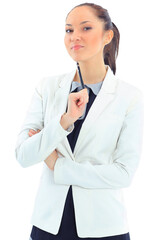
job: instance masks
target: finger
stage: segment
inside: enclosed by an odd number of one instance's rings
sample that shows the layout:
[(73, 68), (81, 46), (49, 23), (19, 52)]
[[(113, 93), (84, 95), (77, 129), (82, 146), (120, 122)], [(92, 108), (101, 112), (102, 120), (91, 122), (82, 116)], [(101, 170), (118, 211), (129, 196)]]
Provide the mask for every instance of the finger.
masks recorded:
[(36, 131), (32, 129), (28, 130), (33, 133), (36, 132)]
[(35, 134), (36, 133), (42, 131), (38, 129), (37, 131), (36, 131), (32, 129), (30, 129), (30, 132)]
[(33, 133), (29, 132), (28, 134), (30, 137), (34, 135)]
[(79, 106), (83, 105), (83, 101), (81, 102), (79, 102), (78, 105)]
[(77, 104), (80, 105), (83, 101), (83, 97), (81, 97), (77, 100)]
[(29, 129), (29, 134), (28, 132), (29, 136), (33, 136), (34, 135), (38, 132), (40, 131), (36, 131), (32, 129), (30, 131)]

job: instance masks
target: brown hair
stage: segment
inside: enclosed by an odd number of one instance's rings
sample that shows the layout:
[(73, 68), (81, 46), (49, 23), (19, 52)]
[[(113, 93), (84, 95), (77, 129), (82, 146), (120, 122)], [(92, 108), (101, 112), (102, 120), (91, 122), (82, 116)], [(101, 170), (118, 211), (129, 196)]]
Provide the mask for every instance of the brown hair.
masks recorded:
[(107, 65), (109, 65), (115, 76), (116, 70), (116, 59), (118, 55), (119, 46), (120, 34), (118, 29), (114, 23), (112, 22), (108, 12), (107, 9), (105, 9), (99, 5), (92, 3), (83, 3), (74, 7), (67, 15), (68, 16), (71, 11), (77, 7), (84, 6), (88, 6), (94, 9), (97, 17), (104, 22), (104, 30), (106, 31), (111, 29), (114, 33), (114, 35), (110, 43), (105, 46), (103, 51), (104, 63)]

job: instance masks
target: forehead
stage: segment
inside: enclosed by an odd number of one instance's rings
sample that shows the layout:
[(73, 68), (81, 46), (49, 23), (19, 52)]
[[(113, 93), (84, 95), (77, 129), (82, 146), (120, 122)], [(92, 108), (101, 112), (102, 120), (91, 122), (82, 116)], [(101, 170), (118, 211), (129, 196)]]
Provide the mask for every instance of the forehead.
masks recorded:
[(84, 21), (89, 21), (94, 22), (94, 23), (98, 21), (98, 19), (95, 14), (94, 10), (89, 7), (85, 6), (81, 6), (83, 7), (77, 7), (71, 11), (67, 17), (66, 22), (67, 23), (74, 25), (77, 23)]

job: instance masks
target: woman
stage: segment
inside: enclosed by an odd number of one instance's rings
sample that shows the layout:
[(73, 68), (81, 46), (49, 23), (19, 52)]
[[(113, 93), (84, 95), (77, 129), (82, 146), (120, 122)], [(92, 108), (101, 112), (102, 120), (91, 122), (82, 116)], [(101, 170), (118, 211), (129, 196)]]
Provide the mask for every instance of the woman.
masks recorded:
[(98, 5), (90, 3), (84, 3), (73, 8), (67, 16), (65, 30), (66, 31), (64, 40), (67, 51), (74, 61), (78, 61), (86, 89), (81, 88), (78, 71), (57, 76), (42, 79), (36, 88), (26, 117), (18, 138), (16, 146), (16, 157), (21, 166), (26, 167), (43, 162), (43, 171), (31, 221), (33, 226), (30, 239), (37, 240), (73, 240), (82, 239), (129, 240), (130, 236), (123, 196), (122, 189), (130, 185), (138, 165), (141, 153), (143, 125), (143, 94), (139, 89), (115, 77), (116, 69), (116, 57), (118, 53), (119, 41), (119, 31), (108, 15), (107, 10)]

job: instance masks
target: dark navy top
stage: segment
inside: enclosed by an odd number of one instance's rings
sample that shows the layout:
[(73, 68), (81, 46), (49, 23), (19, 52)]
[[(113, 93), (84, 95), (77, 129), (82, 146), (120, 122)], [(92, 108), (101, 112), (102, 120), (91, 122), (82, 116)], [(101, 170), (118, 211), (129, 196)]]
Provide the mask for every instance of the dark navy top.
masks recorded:
[[(39, 227), (33, 226), (32, 229), (30, 237), (30, 240), (89, 240), (87, 239), (96, 240), (130, 240), (130, 236), (129, 233), (118, 235), (105, 237), (97, 238), (80, 238), (77, 234), (76, 224), (75, 219), (74, 205), (73, 200), (72, 190), (72, 186), (70, 186), (67, 195), (65, 203), (61, 222), (59, 230), (57, 234), (55, 235), (38, 228)], [(74, 127), (73, 131), (69, 134), (67, 136), (72, 152), (74, 151), (75, 146), (80, 130), (89, 110), (95, 99), (100, 89), (103, 82), (102, 80), (101, 82), (94, 84), (85, 84), (86, 88), (87, 87), (89, 95), (89, 101), (86, 105), (84, 114), (76, 121), (74, 123)], [(72, 81), (70, 92), (76, 92), (81, 90), (81, 86), (80, 83)]]

